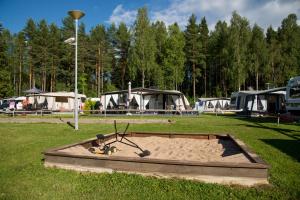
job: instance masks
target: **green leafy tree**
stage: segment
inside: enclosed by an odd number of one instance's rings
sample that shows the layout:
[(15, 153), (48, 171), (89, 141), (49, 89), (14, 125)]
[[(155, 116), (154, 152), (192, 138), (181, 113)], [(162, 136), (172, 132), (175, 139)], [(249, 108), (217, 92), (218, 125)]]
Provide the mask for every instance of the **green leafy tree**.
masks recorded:
[(165, 81), (163, 81), (169, 78), (165, 77), (172, 74), (164, 73), (164, 67), (165, 67), (163, 62), (166, 56), (166, 44), (168, 35), (166, 27), (163, 21), (156, 21), (152, 26), (152, 27), (154, 34), (156, 45), (157, 52), (156, 53), (156, 63), (157, 64), (153, 65), (151, 78), (157, 87), (162, 88), (166, 88)]
[(235, 77), (237, 77), (233, 80), (235, 80), (236, 89), (241, 90), (241, 86), (244, 85), (245, 88), (245, 81), (247, 77), (247, 51), (250, 38), (251, 34), (251, 32), (248, 20), (245, 18), (240, 16), (237, 12), (233, 12), (231, 20), (231, 24), (229, 30), (229, 45), (230, 64), (232, 68), (234, 78)]
[[(227, 96), (228, 90), (234, 87), (230, 84), (233, 82), (231, 73), (231, 69), (229, 67), (229, 52), (228, 48), (229, 30), (227, 23), (224, 21), (218, 21), (215, 27), (215, 29), (211, 34), (208, 45), (208, 49), (210, 56), (208, 60), (210, 67), (209, 74), (209, 88), (216, 88), (216, 93), (218, 88), (222, 89), (222, 96)], [(208, 95), (215, 95), (210, 90)]]
[(279, 42), (280, 40), (281, 48), (281, 54), (282, 58), (280, 64), (281, 62), (282, 75), (283, 79), (281, 83), (283, 85), (284, 81), (289, 80), (291, 77), (296, 76), (299, 72), (300, 64), (299, 66), (300, 54), (300, 34), (299, 27), (297, 24), (297, 17), (295, 14), (291, 14), (286, 18), (282, 20), (281, 26), (278, 30)]
[[(151, 71), (156, 65), (156, 50), (157, 52), (154, 34), (152, 29), (148, 18), (147, 10), (145, 7), (139, 9), (133, 30), (133, 36), (132, 47), (130, 53), (130, 74), (132, 79), (138, 79), (133, 83), (137, 84), (141, 81), (142, 87), (145, 87), (145, 80), (147, 80), (149, 85), (151, 84), (150, 80), (151, 76)], [(140, 80), (136, 77), (141, 77), (141, 80)]]
[(255, 74), (256, 91), (257, 90), (259, 90), (259, 77), (262, 76), (265, 71), (265, 68), (267, 64), (267, 54), (266, 43), (263, 31), (263, 29), (261, 28), (256, 24), (253, 26), (251, 39), (249, 44), (249, 48), (250, 72)]
[(165, 65), (164, 73), (164, 77), (166, 89), (173, 89), (178, 90), (178, 86), (183, 82), (184, 76), (184, 71), (185, 55), (184, 50), (185, 44), (185, 40), (184, 36), (176, 22), (175, 24), (169, 26), (168, 31), (168, 37), (166, 43), (166, 47), (165, 54), (163, 62), (164, 67)]
[(274, 84), (274, 85), (278, 85), (282, 79), (281, 76), (280, 62), (281, 58), (280, 48), (280, 44), (278, 40), (278, 34), (271, 26), (267, 29), (266, 37), (268, 56), (268, 64), (266, 68), (265, 74), (267, 78), (267, 82), (270, 82)]

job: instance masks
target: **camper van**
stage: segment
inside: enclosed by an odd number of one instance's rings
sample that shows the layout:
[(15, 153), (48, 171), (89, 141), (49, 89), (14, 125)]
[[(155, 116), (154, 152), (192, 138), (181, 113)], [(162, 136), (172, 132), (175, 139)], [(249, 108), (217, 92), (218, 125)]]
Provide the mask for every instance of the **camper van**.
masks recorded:
[(286, 91), (286, 96), (287, 100), (286, 101), (286, 105), (287, 111), (294, 115), (300, 115), (300, 76), (296, 76), (298, 77), (291, 78), (288, 83)]

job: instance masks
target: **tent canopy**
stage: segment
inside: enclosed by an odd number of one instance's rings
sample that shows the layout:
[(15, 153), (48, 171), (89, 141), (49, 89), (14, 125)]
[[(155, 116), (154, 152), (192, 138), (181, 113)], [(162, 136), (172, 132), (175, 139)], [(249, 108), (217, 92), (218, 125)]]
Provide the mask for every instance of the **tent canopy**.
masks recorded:
[(28, 90), (23, 91), (24, 93), (31, 94), (38, 94), (42, 93), (42, 90), (38, 89), (35, 87), (32, 88)]

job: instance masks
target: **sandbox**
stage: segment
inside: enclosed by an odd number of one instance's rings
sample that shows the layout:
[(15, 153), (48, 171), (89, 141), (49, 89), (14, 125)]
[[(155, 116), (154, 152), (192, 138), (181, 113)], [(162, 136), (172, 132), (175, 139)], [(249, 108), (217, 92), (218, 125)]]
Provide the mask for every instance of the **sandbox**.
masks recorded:
[[(103, 172), (111, 172), (115, 171), (119, 172), (134, 173), (159, 177), (171, 177), (198, 180), (207, 182), (229, 184), (251, 185), (260, 184), (268, 184), (268, 165), (254, 153), (241, 141), (229, 135), (220, 135), (188, 134), (166, 133), (157, 133), (129, 132), (126, 137), (137, 144), (141, 147), (151, 152), (150, 156), (142, 157), (139, 156), (139, 149), (120, 143), (114, 143), (118, 151), (111, 155), (99, 154), (95, 154), (89, 151), (89, 148), (97, 145), (96, 138), (48, 150), (44, 152), (45, 166), (50, 167), (55, 167), (80, 171)], [(115, 138), (115, 134), (106, 134), (104, 140), (107, 144)]]

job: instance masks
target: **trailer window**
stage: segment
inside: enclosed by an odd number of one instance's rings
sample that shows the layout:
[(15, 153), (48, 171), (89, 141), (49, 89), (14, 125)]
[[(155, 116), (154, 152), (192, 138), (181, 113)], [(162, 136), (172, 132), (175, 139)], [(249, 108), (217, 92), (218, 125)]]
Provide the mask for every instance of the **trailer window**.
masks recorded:
[(68, 97), (56, 97), (56, 102), (67, 103), (68, 103)]
[(236, 103), (236, 97), (232, 97), (230, 101), (231, 106), (232, 105)]
[(291, 87), (290, 92), (290, 98), (300, 98), (300, 85), (296, 85), (298, 86)]

